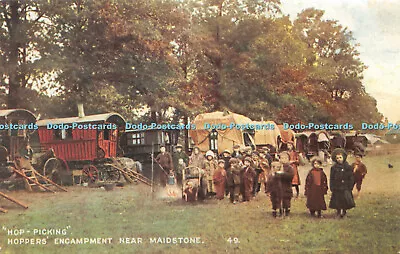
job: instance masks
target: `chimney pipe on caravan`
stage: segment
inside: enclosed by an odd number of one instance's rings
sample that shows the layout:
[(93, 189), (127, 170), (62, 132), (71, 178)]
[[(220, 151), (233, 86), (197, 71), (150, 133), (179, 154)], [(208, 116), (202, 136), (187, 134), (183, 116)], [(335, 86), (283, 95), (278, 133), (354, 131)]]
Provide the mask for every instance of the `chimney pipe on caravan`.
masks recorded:
[(84, 109), (83, 104), (84, 103), (79, 103), (77, 104), (78, 110), (78, 117), (81, 118), (85, 117)]

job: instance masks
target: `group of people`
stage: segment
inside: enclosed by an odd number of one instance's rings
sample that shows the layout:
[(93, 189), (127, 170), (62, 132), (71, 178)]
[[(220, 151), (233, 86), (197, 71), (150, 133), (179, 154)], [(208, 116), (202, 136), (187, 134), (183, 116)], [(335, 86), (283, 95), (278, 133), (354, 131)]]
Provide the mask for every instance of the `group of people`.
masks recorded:
[[(264, 147), (260, 150), (254, 152), (251, 147), (245, 147), (242, 151), (239, 145), (235, 145), (232, 152), (225, 150), (219, 156), (210, 151), (203, 154), (198, 147), (194, 148), (190, 157), (182, 150), (182, 146), (178, 145), (175, 152), (171, 155), (162, 146), (161, 151), (156, 160), (165, 171), (161, 178), (161, 185), (166, 186), (169, 176), (176, 178), (178, 185), (182, 186), (184, 198), (189, 201), (214, 197), (220, 200), (227, 196), (234, 205), (240, 202), (249, 202), (263, 189), (270, 199), (272, 206), (272, 216), (289, 216), (293, 195), (293, 187), (296, 191), (295, 197), (299, 196), (300, 177), (298, 172), (299, 160), (299, 155), (294, 149), (294, 144), (289, 142), (286, 150), (277, 154), (268, 147)], [(337, 215), (341, 217), (345, 216), (348, 209), (355, 207), (352, 189), (356, 186), (359, 195), (363, 179), (367, 172), (366, 166), (361, 162), (362, 154), (355, 154), (356, 162), (351, 165), (346, 161), (347, 153), (342, 149), (335, 149), (332, 155), (332, 160), (336, 163), (331, 167), (329, 187), (332, 193), (329, 207), (337, 210)], [(322, 166), (323, 161), (318, 157), (312, 157), (311, 162), (312, 168), (307, 175), (305, 185), (305, 195), (307, 199), (306, 205), (312, 216), (322, 217), (322, 211), (327, 209), (324, 197), (328, 191), (328, 180)], [(183, 181), (192, 169), (198, 169), (200, 182), (196, 185), (191, 181)]]

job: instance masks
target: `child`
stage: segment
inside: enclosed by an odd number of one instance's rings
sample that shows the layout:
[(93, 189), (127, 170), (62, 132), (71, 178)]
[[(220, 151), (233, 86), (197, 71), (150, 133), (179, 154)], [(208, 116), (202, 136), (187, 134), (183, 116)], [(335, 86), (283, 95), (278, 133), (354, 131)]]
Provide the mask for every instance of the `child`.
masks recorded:
[(214, 153), (210, 150), (206, 152), (205, 169), (204, 181), (204, 185), (207, 186), (207, 191), (206, 195), (210, 196), (215, 194), (215, 189), (213, 181), (213, 177), (214, 173), (218, 166), (217, 167), (217, 162), (214, 158)]
[(298, 170), (299, 161), (299, 157), (298, 153), (294, 150), (294, 145), (292, 141), (289, 141), (287, 145), (288, 149), (290, 164), (294, 171), (294, 176), (292, 180), (292, 186), (295, 188), (296, 192), (296, 198), (300, 197), (299, 196), (299, 192), (300, 178)]
[(356, 161), (351, 165), (353, 169), (354, 173), (354, 181), (353, 190), (355, 185), (356, 186), (357, 192), (357, 198), (361, 197), (360, 196), (360, 194), (362, 182), (364, 178), (367, 173), (367, 169), (365, 165), (365, 164), (362, 163), (362, 155), (361, 153), (357, 153), (355, 156)]
[(218, 161), (218, 167), (216, 171), (214, 172), (213, 179), (214, 187), (215, 185), (216, 197), (217, 199), (222, 200), (224, 197), (225, 192), (226, 172), (224, 168), (225, 164), (225, 161), (221, 159), (219, 160)]
[(230, 197), (230, 201), (234, 204), (238, 203), (239, 201), (240, 190), (241, 180), (240, 174), (241, 172), (241, 167), (239, 164), (239, 160), (235, 158), (231, 158), (229, 161), (230, 165), (227, 176), (227, 184), (229, 189)]
[(305, 191), (305, 195), (307, 199), (306, 205), (310, 212), (311, 216), (315, 216), (315, 212), (317, 212), (317, 217), (320, 218), (322, 217), (321, 210), (326, 210), (326, 204), (324, 199), (324, 195), (327, 194), (328, 187), (327, 182), (327, 178), (322, 168), (322, 161), (319, 157), (315, 157), (311, 159), (311, 164), (313, 167), (309, 172), (306, 179)]
[(292, 186), (292, 182), (294, 175), (294, 171), (291, 165), (289, 160), (290, 156), (288, 152), (283, 152), (279, 154), (280, 158), (280, 163), (281, 161), (283, 171), (278, 171), (278, 176), (280, 179), (282, 187), (282, 207), (284, 211), (284, 215), (287, 216), (290, 214), (291, 200), (293, 196)]
[(347, 210), (355, 207), (355, 205), (352, 193), (354, 182), (353, 170), (346, 160), (348, 154), (342, 149), (337, 147), (332, 153), (332, 157), (335, 163), (331, 168), (330, 179), (330, 189), (332, 193), (330, 202), (329, 207), (337, 210), (337, 216), (340, 216), (342, 219), (346, 214)]
[[(270, 173), (270, 168), (267, 160), (263, 161), (262, 161), (260, 165), (262, 171), (260, 175), (258, 180), (261, 186), (262, 183), (264, 183), (264, 187), (265, 193), (267, 190), (267, 178)], [(261, 187), (260, 188), (261, 190)]]
[(279, 207), (279, 215), (282, 216), (283, 214), (287, 216), (290, 214), (290, 202), (293, 194), (291, 182), (294, 174), (293, 169), (289, 163), (289, 154), (286, 152), (282, 152), (280, 155), (280, 162), (272, 162), (271, 166), (272, 168), (271, 173), (268, 177), (267, 182), (267, 192), (269, 192), (272, 205), (273, 212), (272, 213), (273, 217), (277, 217), (277, 210)]
[(187, 165), (185, 164), (187, 163), (185, 163), (183, 158), (179, 158), (178, 161), (178, 163), (176, 169), (176, 175), (177, 183), (179, 186), (183, 186), (182, 185), (183, 172)]
[(255, 152), (252, 153), (252, 157), (250, 161), (251, 167), (253, 168), (254, 174), (253, 184), (252, 191), (252, 195), (255, 196), (260, 190), (261, 184), (259, 184), (259, 177), (262, 172), (260, 164), (261, 162), (260, 160), (259, 153), (255, 151)]
[(251, 165), (252, 159), (248, 157), (246, 157), (244, 161), (244, 167), (242, 170), (243, 193), (243, 200), (244, 202), (249, 201), (253, 195), (252, 193), (254, 185), (254, 179), (256, 175), (256, 173), (254, 169), (253, 169)]
[(186, 184), (186, 185), (183, 196), (184, 196), (185, 200), (185, 201), (190, 202), (196, 201), (197, 199), (197, 188), (194, 188), (193, 183), (189, 181)]

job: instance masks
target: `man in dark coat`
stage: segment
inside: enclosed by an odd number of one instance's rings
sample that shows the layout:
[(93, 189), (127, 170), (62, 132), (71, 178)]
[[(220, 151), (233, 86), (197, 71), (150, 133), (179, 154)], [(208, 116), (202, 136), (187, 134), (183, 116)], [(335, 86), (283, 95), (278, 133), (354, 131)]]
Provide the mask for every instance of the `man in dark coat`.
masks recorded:
[(173, 165), (173, 161), (171, 156), (170, 153), (166, 152), (166, 149), (164, 145), (163, 144), (160, 148), (160, 152), (155, 159), (160, 166), (161, 166), (160, 175), (160, 183), (162, 187), (165, 187), (167, 182), (167, 178), (171, 170), (172, 172), (174, 168)]
[(346, 160), (347, 154), (343, 149), (337, 148), (332, 153), (332, 158), (335, 163), (331, 168), (330, 179), (330, 189), (332, 193), (330, 202), (329, 207), (337, 210), (337, 215), (341, 217), (345, 216), (348, 209), (355, 207), (354, 199), (352, 193), (354, 182), (353, 170)]
[(176, 147), (176, 149), (172, 156), (173, 158), (174, 167), (175, 169), (178, 165), (178, 163), (179, 159), (183, 159), (185, 164), (188, 165), (189, 161), (189, 156), (181, 149), (183, 148), (182, 145), (178, 144)]
[(305, 195), (307, 199), (306, 205), (310, 212), (311, 216), (315, 216), (316, 211), (319, 218), (322, 217), (321, 210), (327, 210), (326, 205), (324, 195), (327, 194), (328, 186), (326, 174), (324, 172), (322, 166), (322, 161), (319, 157), (315, 157), (311, 159), (311, 163), (313, 167), (309, 172), (306, 178), (305, 191)]

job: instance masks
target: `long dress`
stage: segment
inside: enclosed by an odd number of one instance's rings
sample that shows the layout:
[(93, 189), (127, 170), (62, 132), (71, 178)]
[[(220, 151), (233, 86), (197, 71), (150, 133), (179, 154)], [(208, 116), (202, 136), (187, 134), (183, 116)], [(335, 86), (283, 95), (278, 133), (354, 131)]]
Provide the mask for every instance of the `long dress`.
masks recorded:
[(299, 160), (299, 156), (297, 152), (292, 150), (293, 151), (289, 151), (289, 158), (292, 163), (290, 163), (290, 165), (293, 169), (294, 171), (294, 175), (292, 181), (292, 185), (299, 185), (301, 184), (298, 170)]
[(353, 170), (351, 166), (345, 161), (345, 162), (341, 164), (337, 163), (331, 167), (330, 180), (330, 189), (332, 192), (331, 200), (330, 201), (329, 208), (336, 209), (350, 209), (356, 206), (353, 198), (352, 191), (354, 183)]
[(213, 180), (216, 193), (216, 198), (219, 199), (223, 199), (225, 194), (226, 173), (226, 172), (224, 168), (222, 168), (218, 167), (213, 176)]
[(322, 168), (312, 168), (308, 174), (306, 179), (305, 190), (305, 195), (307, 198), (306, 206), (310, 211), (314, 211), (325, 210), (327, 209), (324, 197), (325, 194), (327, 194), (328, 187), (327, 178)]
[(256, 175), (256, 173), (254, 169), (250, 166), (244, 168), (242, 173), (243, 179), (243, 200), (246, 201), (250, 201), (252, 195), (254, 184), (254, 179)]

